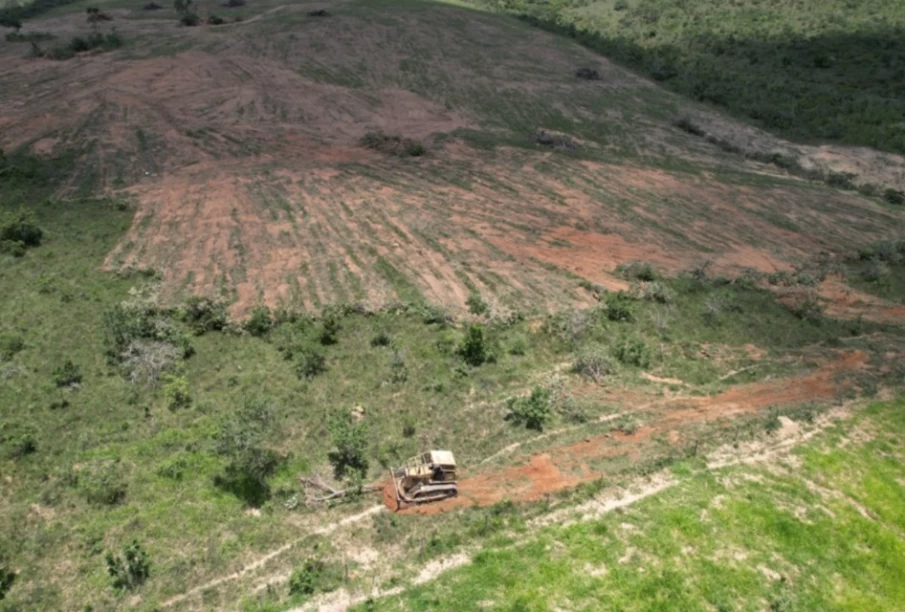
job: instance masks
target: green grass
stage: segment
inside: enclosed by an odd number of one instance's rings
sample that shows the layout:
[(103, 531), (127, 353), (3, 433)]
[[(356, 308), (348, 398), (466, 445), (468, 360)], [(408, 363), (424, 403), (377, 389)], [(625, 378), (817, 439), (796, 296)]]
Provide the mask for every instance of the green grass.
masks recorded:
[(870, 146), (900, 153), (905, 152), (905, 132), (900, 121), (905, 107), (902, 85), (905, 66), (905, 4), (901, 1), (872, 0), (864, 2), (810, 0), (765, 3), (755, 0), (727, 3), (716, 0), (682, 4), (667, 0), (629, 0), (621, 11), (613, 0), (542, 2), (534, 0), (475, 0), (475, 4), (524, 15), (530, 22), (570, 36), (610, 58), (639, 69), (673, 89), (696, 100), (715, 104), (793, 138)]
[(543, 610), (566, 607), (618, 609), (749, 610), (856, 610), (899, 609), (905, 606), (905, 539), (905, 490), (901, 487), (905, 473), (905, 400), (871, 405), (852, 421), (842, 423), (794, 452), (792, 459), (769, 466), (734, 467), (683, 477), (678, 485), (605, 518), (569, 527), (549, 527), (501, 545), (489, 545), (474, 555), (471, 564), (444, 574), (438, 579), (359, 609), (456, 610), (490, 607), (503, 610)]

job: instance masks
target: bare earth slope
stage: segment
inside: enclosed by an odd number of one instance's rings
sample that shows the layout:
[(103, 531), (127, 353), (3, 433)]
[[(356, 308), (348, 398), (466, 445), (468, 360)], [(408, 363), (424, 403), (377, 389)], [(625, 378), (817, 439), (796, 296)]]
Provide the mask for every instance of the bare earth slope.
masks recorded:
[[(136, 7), (110, 10), (128, 47), (113, 54), (80, 56), (64, 63), (23, 57), (24, 45), (2, 45), (0, 148), (28, 146), (47, 155), (76, 150), (80, 164), (70, 186), (73, 191), (97, 187), (134, 194), (139, 209), (132, 229), (107, 258), (107, 267), (153, 268), (163, 275), (168, 296), (198, 293), (228, 297), (239, 315), (259, 301), (309, 308), (358, 300), (375, 304), (424, 298), (459, 311), (470, 293), (478, 292), (505, 306), (546, 310), (589, 300), (574, 275), (618, 289), (614, 266), (643, 258), (671, 272), (708, 259), (725, 271), (784, 269), (823, 250), (838, 252), (903, 232), (905, 215), (874, 201), (781, 175), (777, 169), (736, 158), (672, 126), (674, 118), (690, 112), (712, 131), (752, 149), (797, 152), (805, 163), (826, 163), (828, 169), (864, 169), (870, 179), (896, 186), (901, 179), (902, 159), (854, 150), (797, 148), (694, 107), (573, 44), (503, 18), (440, 4), (331, 5), (331, 18), (309, 19), (306, 4), (256, 6), (257, 18), (219, 27), (179, 28), (169, 10), (148, 16)], [(421, 158), (390, 158), (359, 146), (360, 137), (376, 129), (424, 141), (429, 153)], [(88, 31), (81, 13), (61, 13), (39, 25), (63, 36)], [(575, 151), (544, 148), (531, 140), (539, 127), (562, 132), (579, 147)], [(583, 82), (572, 75), (579, 66), (594, 66), (602, 80)]]

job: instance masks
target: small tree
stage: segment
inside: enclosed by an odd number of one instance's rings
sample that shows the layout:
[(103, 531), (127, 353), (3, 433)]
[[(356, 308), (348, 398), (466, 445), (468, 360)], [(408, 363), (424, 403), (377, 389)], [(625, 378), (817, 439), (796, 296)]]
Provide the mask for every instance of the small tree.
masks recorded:
[(347, 476), (363, 478), (368, 468), (369, 463), (366, 457), (367, 441), (367, 426), (362, 422), (356, 421), (351, 412), (346, 409), (333, 415), (329, 424), (334, 450), (329, 453), (329, 458), (334, 467), (334, 473), (337, 478), (343, 478)]
[(70, 360), (68, 360), (61, 366), (57, 367), (54, 371), (54, 381), (57, 387), (61, 388), (66, 387), (76, 387), (82, 382), (83, 376), (79, 367)]
[(0, 15), (0, 27), (12, 28), (18, 33), (23, 25), (20, 19), (12, 14), (11, 12), (6, 12)]
[(508, 399), (508, 407), (510, 411), (506, 418), (518, 424), (523, 424), (529, 429), (541, 431), (552, 415), (550, 391), (541, 387), (534, 387), (529, 397), (513, 398)]
[(479, 366), (487, 360), (487, 348), (482, 325), (470, 325), (467, 330), (466, 335), (462, 342), (458, 348), (458, 353), (468, 365), (475, 366)]
[(261, 337), (267, 334), (270, 330), (272, 326), (272, 318), (270, 309), (265, 304), (254, 308), (249, 319), (245, 324), (245, 330), (254, 336)]
[(150, 575), (151, 564), (145, 549), (134, 539), (130, 544), (126, 545), (121, 556), (115, 556), (112, 552), (107, 552), (106, 557), (107, 570), (112, 580), (114, 588), (122, 590), (133, 590), (145, 582)]
[(246, 399), (242, 407), (234, 414), (223, 419), (216, 437), (215, 450), (217, 454), (230, 460), (228, 471), (241, 478), (249, 479), (258, 484), (262, 491), (268, 490), (265, 479), (277, 465), (277, 454), (266, 447), (266, 442), (276, 423), (276, 409), (269, 399)]

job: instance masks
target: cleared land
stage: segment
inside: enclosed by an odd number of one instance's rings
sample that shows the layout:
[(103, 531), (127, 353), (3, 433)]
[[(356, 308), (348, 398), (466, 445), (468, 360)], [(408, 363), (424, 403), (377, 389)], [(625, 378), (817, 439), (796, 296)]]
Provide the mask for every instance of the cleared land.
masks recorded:
[[(740, 466), (702, 471), (702, 461), (684, 463), (645, 486), (655, 493), (632, 504), (630, 491), (623, 493), (624, 509), (607, 512), (607, 498), (571, 515), (582, 522), (568, 527), (549, 525), (538, 530), (525, 525), (506, 534), (502, 541), (476, 552), (468, 563), (427, 584), (358, 609), (459, 610), (478, 606), (508, 609), (550, 609), (563, 606), (645, 609), (679, 608), (686, 609), (899, 609), (905, 600), (901, 577), (905, 555), (903, 503), (903, 406), (901, 401), (874, 405), (851, 420), (844, 421), (788, 454), (769, 455)], [(790, 430), (776, 435), (796, 438), (802, 435), (793, 421), (785, 421)], [(610, 499), (609, 507), (619, 508), (618, 497)]]
[[(565, 39), (501, 15), (428, 2), (254, 3), (231, 9), (203, 1), (199, 16), (243, 17), (223, 26), (179, 27), (175, 10), (117, 1), (99, 3), (124, 43), (118, 50), (79, 53), (64, 62), (29, 56), (29, 43), (0, 42), (0, 305), (0, 591), (10, 609), (279, 609), (335, 600), (340, 607), (427, 581), (483, 544), (500, 545), (512, 530), (553, 520), (606, 489), (678, 465), (701, 471), (700, 459), (728, 444), (755, 441), (792, 419), (805, 427), (838, 404), (900, 389), (905, 375), (905, 210), (862, 188), (865, 183), (905, 188), (902, 157), (870, 150), (789, 143), (681, 98)], [(390, 514), (379, 494), (328, 508), (307, 506), (298, 477), (315, 474), (342, 486), (384, 481), (387, 469), (421, 450), (451, 448), (463, 466), (462, 497), (444, 504)], [(45, 49), (91, 34), (84, 3), (78, 1), (27, 20), (21, 33), (50, 32)], [(118, 578), (115, 561), (134, 540), (148, 555), (151, 570)], [(600, 81), (575, 78), (581, 67), (597, 69)], [(417, 589), (400, 597), (429, 607)], [(526, 427), (525, 411), (537, 413), (540, 423)]]

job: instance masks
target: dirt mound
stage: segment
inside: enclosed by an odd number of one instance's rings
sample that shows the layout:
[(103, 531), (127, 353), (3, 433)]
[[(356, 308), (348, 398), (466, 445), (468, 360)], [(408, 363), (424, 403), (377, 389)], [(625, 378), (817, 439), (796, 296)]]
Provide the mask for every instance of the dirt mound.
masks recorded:
[[(599, 474), (589, 467), (590, 462), (613, 457), (636, 456), (654, 436), (676, 437), (679, 429), (761, 411), (769, 407), (796, 404), (835, 397), (854, 383), (846, 376), (863, 368), (869, 357), (861, 351), (839, 352), (839, 357), (806, 375), (737, 386), (717, 396), (705, 398), (663, 398), (646, 404), (646, 408), (658, 414), (650, 424), (630, 433), (615, 431), (534, 455), (527, 462), (459, 480), (459, 497), (432, 504), (405, 508), (399, 511), (408, 514), (434, 514), (469, 506), (485, 506), (508, 500), (519, 502), (539, 501), (547, 495), (599, 478)], [(391, 483), (384, 492), (384, 502), (390, 510), (397, 510)]]

